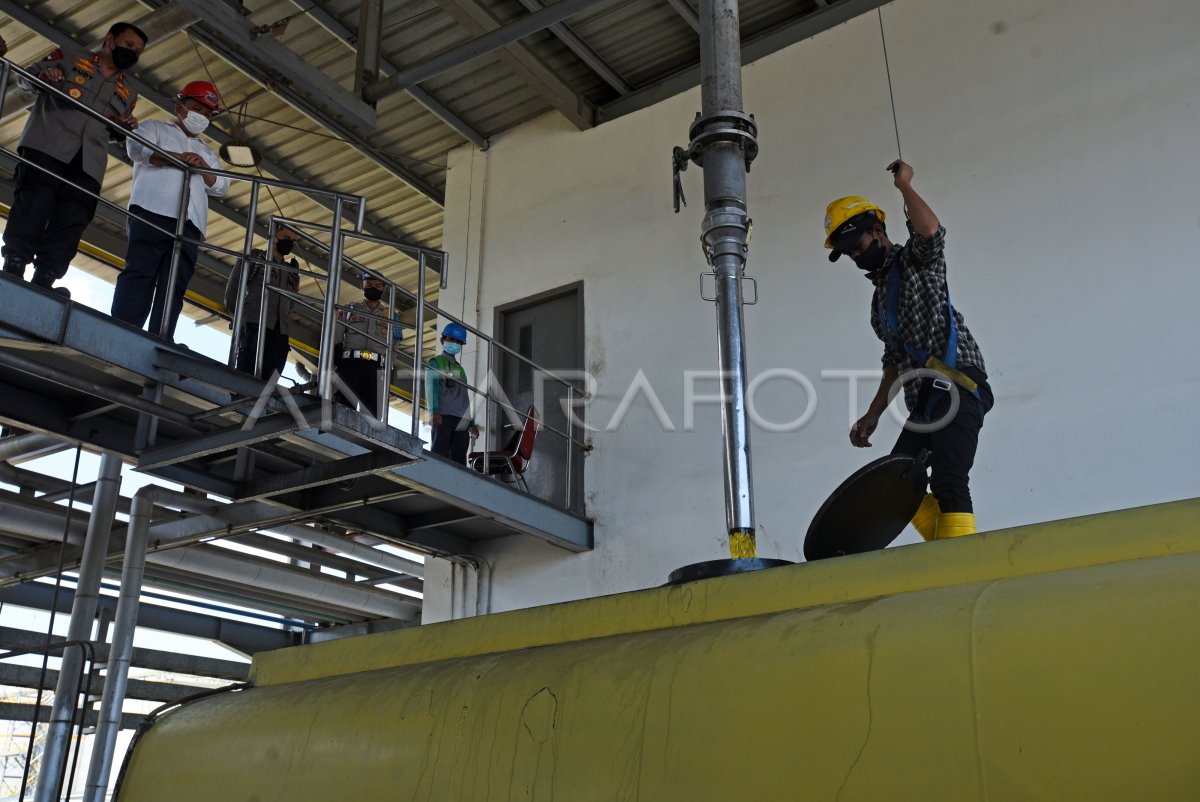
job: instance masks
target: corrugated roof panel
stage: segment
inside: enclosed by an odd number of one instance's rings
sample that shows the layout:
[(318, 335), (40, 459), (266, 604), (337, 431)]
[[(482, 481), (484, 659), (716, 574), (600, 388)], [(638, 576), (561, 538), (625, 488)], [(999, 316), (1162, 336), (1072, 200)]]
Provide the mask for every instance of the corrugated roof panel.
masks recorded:
[[(211, 77), (228, 105), (246, 115), (243, 133), (272, 163), (318, 187), (365, 195), (368, 199), (368, 228), (380, 234), (411, 237), (435, 247), (441, 242), (442, 207), (411, 187), (356, 146), (336, 139), (324, 126), (268, 90), (269, 78), (249, 76), (185, 32), (152, 43), (134, 72), (169, 97), (186, 81)], [(650, 85), (699, 61), (697, 33), (663, 0), (609, 0), (565, 21), (607, 65), (635, 87)], [(512, 71), (502, 50), (475, 58), (422, 83), (421, 87), (486, 138), (553, 109), (549, 100)], [(250, 19), (259, 25), (275, 25), (276, 40), (348, 90), (353, 84), (355, 54), (346, 37), (332, 34), (308, 12), (317, 5), (354, 37), (358, 23), (358, 0), (249, 0)], [(377, 129), (360, 136), (372, 148), (438, 191), (444, 191), (446, 151), (463, 143), (462, 136), (403, 91), (378, 103)], [(387, 3), (382, 36), (383, 55), (403, 70), (476, 38), (434, 0)], [(28, 8), (41, 19), (96, 45), (113, 20), (139, 20), (163, 0), (35, 0)], [(539, 32), (522, 40), (521, 47), (534, 54), (548, 72), (596, 105), (613, 100), (618, 94), (550, 32)], [(741, 11), (744, 35), (754, 35), (792, 21), (816, 8), (812, 0), (743, 0)], [(222, 246), (240, 249), (244, 236), (241, 220), (249, 194), (245, 185), (235, 187), (223, 202), (236, 221), (212, 214), (209, 239)], [(274, 201), (264, 192), (259, 209), (263, 215), (276, 211), (276, 200), (286, 215), (327, 222), (330, 210), (301, 192), (278, 190)], [(18, 63), (33, 61), (51, 49), (52, 41), (30, 33), (12, 20), (0, 20), (0, 27)], [(105, 185), (105, 195), (118, 203), (128, 202), (130, 168), (113, 159)], [(528, 13), (518, 0), (477, 0), (501, 25)], [(26, 117), (21, 113), (0, 122), (0, 140), (14, 147)], [(137, 111), (144, 118), (170, 119), (168, 114), (143, 101)], [(215, 129), (237, 132), (237, 121), (230, 114), (215, 122)], [(414, 268), (400, 259), (393, 268), (400, 276)], [(382, 253), (366, 249), (364, 254), (391, 264)]]

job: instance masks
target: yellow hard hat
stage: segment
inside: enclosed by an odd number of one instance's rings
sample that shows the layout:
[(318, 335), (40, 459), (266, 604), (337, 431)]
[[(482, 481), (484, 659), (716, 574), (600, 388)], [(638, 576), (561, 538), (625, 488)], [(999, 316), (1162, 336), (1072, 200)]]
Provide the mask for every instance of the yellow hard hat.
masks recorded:
[(832, 237), (846, 222), (855, 217), (867, 213), (871, 213), (881, 222), (886, 221), (886, 214), (881, 208), (865, 198), (858, 196), (846, 196), (833, 201), (827, 207), (824, 223), (826, 236), (825, 245), (826, 249), (833, 249)]

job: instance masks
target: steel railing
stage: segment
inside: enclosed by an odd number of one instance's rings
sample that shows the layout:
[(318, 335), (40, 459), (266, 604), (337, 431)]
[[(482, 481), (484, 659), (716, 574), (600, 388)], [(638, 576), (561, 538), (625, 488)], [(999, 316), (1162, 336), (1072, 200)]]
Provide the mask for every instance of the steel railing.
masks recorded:
[[(334, 232), (329, 226), (283, 217), (271, 217), (270, 231), (286, 226), (312, 247), (330, 249), (332, 244), (308, 232), (315, 231), (331, 237), (336, 234), (343, 240), (393, 248), (415, 259), (418, 265), (415, 286), (406, 286), (342, 253), (342, 261), (357, 274), (379, 279), (385, 285), (387, 314), (371, 315), (357, 309), (356, 315), (378, 322), (386, 334), (362, 333), (382, 357), (382, 373), (386, 380), (379, 382), (380, 423), (386, 423), (388, 406), (395, 400), (408, 412), (407, 431), (419, 437), (427, 362), (434, 354), (425, 345), (427, 321), (440, 319), (461, 325), (474, 337), (476, 353), (483, 353), (482, 384), (467, 382), (466, 387), (475, 400), (476, 418), (482, 420), (481, 439), (484, 444), (494, 443), (494, 420), (504, 416), (519, 429), (525, 423), (527, 411), (516, 407), (509, 400), (497, 376), (496, 363), (503, 357), (528, 367), (542, 382), (555, 386), (565, 398), (565, 429), (545, 422), (547, 409), (539, 409), (539, 437), (560, 438), (565, 445), (564, 483), (561, 495), (543, 499), (572, 510), (580, 504), (573, 491), (573, 478), (585, 443), (576, 433), (574, 402), (581, 392), (575, 381), (540, 365), (486, 333), (428, 301), (429, 274), (445, 276), (446, 253), (357, 232)], [(332, 285), (340, 284), (340, 273), (332, 276), (278, 262), (259, 259), (264, 271), (259, 308), (266, 309), (270, 292), (291, 301), (310, 316), (319, 319), (323, 342), (337, 343), (337, 312), (348, 309)], [(276, 269), (327, 281), (324, 305), (316, 299), (272, 285), (270, 275)], [(398, 299), (413, 307), (413, 323), (400, 320), (397, 310)], [(332, 401), (333, 379), (327, 384), (318, 378), (318, 393), (322, 399)], [(265, 339), (260, 325), (254, 364), (261, 364)], [(395, 337), (397, 327), (414, 329), (410, 343), (407, 337)], [(488, 473), (488, 457), (484, 456), (484, 473)]]
[[(482, 405), (482, 443), (493, 443), (493, 419), (505, 415), (510, 421), (523, 423), (526, 413), (510, 404), (493, 370), (500, 358), (515, 359), (566, 395), (566, 429), (548, 425), (542, 408), (539, 435), (561, 438), (567, 447), (562, 497), (545, 499), (571, 510), (581, 501), (573, 497), (573, 480), (585, 444), (577, 435), (574, 403), (581, 391), (574, 381), (542, 366), (428, 301), (428, 273), (436, 273), (439, 289), (447, 285), (447, 253), (367, 234), (363, 230), (367, 200), (362, 196), (217, 169), (196, 168), (183, 162), (145, 138), (122, 127), (4, 58), (0, 58), (0, 117), (14, 74), (25, 85), (48, 94), (148, 148), (183, 173), (175, 230), (169, 230), (26, 159), (18, 153), (1, 147), (0, 154), (56, 179), (130, 219), (134, 219), (173, 239), (166, 304), (158, 335), (165, 338), (183, 244), (196, 245), (196, 249), (263, 267), (263, 285), (257, 303), (265, 314), (270, 292), (287, 298), (303, 312), (317, 319), (320, 334), (317, 349), (317, 393), (323, 401), (335, 401), (338, 315), (347, 306), (339, 301), (344, 269), (379, 278), (386, 284), (392, 316), (399, 298), (415, 306), (413, 343), (407, 347), (391, 335), (395, 326), (405, 326), (394, 317), (379, 318), (389, 337), (368, 336), (385, 358), (378, 407), (385, 425), (392, 400), (398, 400), (409, 410), (408, 432), (418, 437), (420, 432), (424, 372), (427, 360), (424, 338), (426, 321), (440, 318), (460, 324), (475, 336), (483, 349), (483, 386), (467, 384), (476, 408)], [(287, 264), (252, 256), (262, 187), (297, 192), (308, 198), (322, 198), (333, 205), (330, 224), (271, 215), (266, 226), (267, 254), (280, 224), (296, 231), (307, 244), (328, 254), (324, 271), (291, 267)], [(192, 175), (223, 176), (230, 181), (250, 185), (243, 250), (237, 251), (185, 235)], [(402, 286), (344, 253), (347, 242), (365, 243), (390, 249), (417, 263), (416, 287)], [(271, 272), (276, 270), (297, 272), (323, 285), (323, 300), (271, 286)], [(233, 328), (228, 363), (233, 367), (243, 334), (249, 270), (242, 270), (235, 308), (229, 311)], [(145, 410), (139, 418), (138, 447), (154, 445), (158, 416)], [(254, 358), (255, 372), (262, 363), (267, 328), (259, 324)], [(160, 382), (147, 389), (148, 411), (161, 404), (164, 390)], [(399, 358), (402, 385), (392, 384)]]

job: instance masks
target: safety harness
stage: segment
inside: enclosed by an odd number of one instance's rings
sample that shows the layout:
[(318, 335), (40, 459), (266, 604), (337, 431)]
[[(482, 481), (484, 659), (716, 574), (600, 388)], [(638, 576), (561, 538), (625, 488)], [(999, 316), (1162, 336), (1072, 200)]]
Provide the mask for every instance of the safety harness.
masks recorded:
[[(969, 392), (983, 405), (977, 382), (956, 368), (958, 337), (956, 319), (947, 288), (946, 299), (946, 308), (949, 324), (949, 333), (945, 355), (941, 359), (900, 339), (898, 321), (898, 311), (901, 277), (900, 260), (898, 254), (891, 260), (888, 275), (888, 285), (885, 304), (877, 295), (877, 312), (879, 320), (883, 323), (884, 339), (890, 350), (905, 353), (917, 364), (937, 372), (942, 376), (932, 380), (933, 389), (945, 392), (950, 390), (952, 382)], [(923, 415), (930, 418), (938, 396), (931, 393)]]

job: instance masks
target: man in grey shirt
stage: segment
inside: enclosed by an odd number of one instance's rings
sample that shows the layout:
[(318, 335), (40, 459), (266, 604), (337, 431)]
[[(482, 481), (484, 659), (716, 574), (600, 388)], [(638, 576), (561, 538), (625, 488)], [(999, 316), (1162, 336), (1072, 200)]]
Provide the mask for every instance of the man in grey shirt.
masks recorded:
[[(14, 203), (3, 236), (3, 271), (23, 278), (27, 263), (34, 262), (33, 284), (48, 288), (66, 273), (83, 232), (94, 215), (108, 159), (107, 146), (113, 129), (57, 94), (44, 91), (26, 79), (18, 82), (23, 92), (37, 95), (17, 152), (32, 164), (18, 163), (15, 174)], [(107, 32), (101, 51), (91, 52), (72, 44), (61, 47), (27, 69), (71, 99), (90, 107), (118, 125), (132, 131), (138, 124), (133, 112), (137, 96), (123, 72), (134, 65), (147, 43), (146, 34), (130, 23), (118, 22)]]
[[(263, 250), (254, 249), (249, 260), (240, 260), (230, 274), (224, 297), (226, 307), (231, 317), (235, 315), (238, 291), (248, 262), (249, 266), (236, 361), (236, 370), (255, 374), (260, 378), (269, 377), (282, 372), (286, 364), (289, 351), (290, 314), (293, 301), (275, 292), (267, 292), (263, 360), (259, 371), (254, 371), (259, 326), (264, 325), (262, 311), (262, 295), (266, 269), (262, 263), (253, 260), (267, 258)], [(282, 227), (276, 231), (271, 261), (290, 264), (294, 269), (300, 267), (295, 258), (287, 259), (300, 235), (289, 228)], [(269, 287), (296, 293), (299, 288), (299, 273), (272, 267), (270, 274)]]

